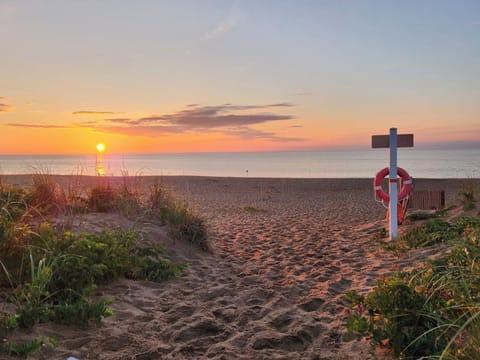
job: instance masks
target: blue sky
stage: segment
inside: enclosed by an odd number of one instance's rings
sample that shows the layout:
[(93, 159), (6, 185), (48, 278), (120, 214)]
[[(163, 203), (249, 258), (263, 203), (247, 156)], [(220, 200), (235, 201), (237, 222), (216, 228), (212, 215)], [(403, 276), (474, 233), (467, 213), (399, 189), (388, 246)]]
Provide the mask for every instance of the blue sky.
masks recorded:
[[(11, 139), (16, 138), (29, 143), (28, 152), (83, 152), (87, 142), (106, 141), (115, 149), (127, 147), (131, 152), (196, 151), (293, 150), (368, 146), (372, 134), (387, 133), (390, 127), (415, 134), (417, 145), (456, 143), (479, 144), (480, 133), (480, 1), (320, 1), (107, 1), (14, 1), (0, 0), (0, 128), (1, 152), (22, 152)], [(78, 137), (78, 142), (66, 143), (64, 138)], [(36, 141), (51, 135), (49, 143)]]

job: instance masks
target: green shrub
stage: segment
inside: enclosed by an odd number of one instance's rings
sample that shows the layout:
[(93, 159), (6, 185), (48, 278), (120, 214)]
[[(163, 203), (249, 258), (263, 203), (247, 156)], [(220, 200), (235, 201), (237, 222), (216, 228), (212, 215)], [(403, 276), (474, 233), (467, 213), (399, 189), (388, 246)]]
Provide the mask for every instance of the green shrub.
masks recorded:
[(102, 299), (94, 301), (84, 298), (82, 298), (73, 303), (59, 303), (52, 305), (49, 316), (49, 320), (59, 323), (65, 324), (86, 325), (93, 319), (96, 323), (97, 326), (99, 326), (103, 318), (113, 315), (113, 311), (109, 307), (113, 302), (108, 299)]
[(397, 274), (390, 277), (378, 280), (373, 292), (364, 297), (359, 296), (357, 301), (351, 301), (352, 313), (346, 324), (349, 333), (353, 333), (359, 336), (371, 336), (373, 345), (388, 343), (396, 354), (408, 359), (416, 359), (427, 356), (439, 355), (446, 346), (452, 332), (448, 330), (448, 312), (442, 311), (446, 306), (448, 294), (445, 290), (433, 293), (431, 288), (422, 286), (423, 282), (411, 282), (415, 274)]
[(399, 242), (403, 242), (408, 248), (412, 248), (425, 247), (444, 242), (451, 240), (457, 237), (459, 234), (456, 228), (447, 222), (441, 219), (434, 219), (416, 227), (411, 229), (398, 239)]
[(137, 233), (130, 231), (104, 231), (98, 234), (83, 233), (78, 235), (68, 231), (59, 235), (55, 233), (50, 225), (44, 223), (39, 225), (37, 233), (37, 244), (28, 248), (25, 264), (21, 263), (21, 274), (16, 278), (17, 286), (12, 280), (12, 275), (5, 270), (12, 285), (15, 290), (10, 298), (17, 306), (16, 321), (21, 328), (32, 328), (37, 322), (52, 321), (87, 324), (90, 319), (94, 319), (97, 323), (104, 317), (110, 315), (109, 300), (91, 301), (89, 298), (96, 286), (121, 276), (154, 281), (160, 281), (178, 275), (189, 266), (185, 264), (178, 265), (163, 257), (161, 248), (140, 248), (137, 243)]
[(408, 273), (398, 273), (378, 281), (372, 292), (364, 296), (352, 292), (346, 293), (346, 298), (352, 305), (351, 314), (346, 323), (349, 334), (360, 336), (371, 336), (373, 344), (389, 342), (396, 354), (406, 359), (435, 359), (439, 358), (450, 359), (477, 359), (480, 347), (480, 220), (475, 218), (461, 218), (455, 224), (433, 223), (426, 228), (435, 233), (446, 231), (452, 244), (451, 251), (436, 259), (426, 263), (425, 267)]
[(475, 202), (471, 201), (470, 201), (463, 203), (463, 209), (466, 211), (470, 211), (475, 209), (476, 207), (476, 206)]
[(0, 353), (12, 356), (20, 357), (26, 359), (28, 355), (35, 352), (42, 347), (46, 342), (42, 339), (33, 339), (33, 340), (21, 343), (0, 343)]
[(480, 228), (480, 219), (475, 217), (467, 216), (463, 216), (455, 220), (454, 225), (456, 229), (456, 231), (460, 234), (471, 231), (473, 229)]
[(438, 217), (442, 217), (447, 215), (449, 211), (455, 208), (456, 207), (455, 205), (451, 205), (451, 206), (437, 210), (435, 213)]
[(413, 213), (407, 216), (407, 219), (414, 221), (425, 220), (435, 218), (437, 217), (437, 214), (435, 213), (415, 212), (417, 213)]
[[(91, 299), (94, 289), (99, 285), (121, 276), (142, 280), (161, 281), (180, 274), (188, 268), (188, 264), (175, 264), (163, 256), (163, 247), (140, 247), (137, 240), (138, 234), (130, 231), (104, 231), (98, 234), (76, 234), (70, 231), (56, 232), (48, 222), (39, 222), (42, 214), (55, 212), (60, 209), (66, 210), (65, 214), (84, 209), (86, 203), (93, 211), (119, 211), (125, 215), (143, 214), (139, 194), (126, 186), (116, 191), (108, 186), (99, 186), (92, 189), (86, 202), (78, 192), (58, 193), (49, 176), (36, 173), (33, 180), (33, 187), (28, 192), (16, 187), (10, 187), (0, 182), (0, 269), (0, 286), (10, 286), (12, 290), (5, 298), (16, 306), (15, 314), (0, 313), (0, 339), (6, 338), (15, 328), (31, 328), (39, 322), (51, 321), (68, 324), (87, 325), (93, 320), (98, 325), (103, 318), (113, 313), (109, 308), (111, 301), (107, 299)], [(162, 208), (165, 217), (176, 224), (179, 233), (190, 237), (193, 242), (200, 242), (199, 234), (203, 224), (185, 208), (173, 216), (171, 210), (178, 211), (171, 200), (162, 199), (164, 194), (156, 193), (162, 205), (152, 204), (152, 208)], [(43, 344), (43, 340), (35, 339), (29, 342), (20, 343), (4, 342), (0, 344), (0, 353), (25, 357)]]
[(171, 259), (159, 259), (145, 258), (140, 261), (136, 270), (131, 273), (131, 277), (135, 279), (139, 279), (157, 282), (159, 282), (179, 275), (183, 272), (188, 269), (189, 264), (172, 264)]
[(18, 324), (16, 315), (3, 312), (0, 312), (0, 337), (1, 339), (5, 339), (10, 332), (11, 331), (19, 327)]
[(43, 230), (47, 237), (44, 244), (49, 250), (50, 254), (55, 260), (52, 265), (53, 271), (50, 292), (57, 296), (70, 301), (90, 294), (97, 284), (101, 284), (116, 278), (123, 276), (159, 281), (177, 275), (187, 266), (172, 264), (168, 259), (162, 258), (162, 248), (140, 248), (137, 242), (138, 233), (134, 231), (109, 231), (105, 230), (98, 234), (83, 233), (78, 235), (68, 232), (63, 233), (59, 239), (51, 238), (47, 230)]

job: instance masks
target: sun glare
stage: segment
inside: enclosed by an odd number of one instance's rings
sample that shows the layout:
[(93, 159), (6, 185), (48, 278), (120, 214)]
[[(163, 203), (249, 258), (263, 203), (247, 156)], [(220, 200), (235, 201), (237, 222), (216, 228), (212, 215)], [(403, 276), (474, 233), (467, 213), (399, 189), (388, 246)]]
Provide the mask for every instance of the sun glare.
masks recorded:
[(105, 150), (105, 145), (102, 143), (100, 143), (96, 145), (96, 148), (98, 152), (104, 152)]

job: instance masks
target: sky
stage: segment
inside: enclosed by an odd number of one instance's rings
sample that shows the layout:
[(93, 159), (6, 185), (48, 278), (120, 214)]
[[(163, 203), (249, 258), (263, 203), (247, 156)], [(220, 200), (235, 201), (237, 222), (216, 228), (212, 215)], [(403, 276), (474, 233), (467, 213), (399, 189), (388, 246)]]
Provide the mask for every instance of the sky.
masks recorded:
[(480, 147), (480, 1), (476, 0), (289, 0), (174, 0), (0, 0), (0, 154), (76, 154), (93, 152), (97, 143), (103, 142), (110, 153), (126, 153), (334, 150), (371, 147), (371, 135), (386, 134), (392, 126), (400, 133), (414, 133), (415, 147)]

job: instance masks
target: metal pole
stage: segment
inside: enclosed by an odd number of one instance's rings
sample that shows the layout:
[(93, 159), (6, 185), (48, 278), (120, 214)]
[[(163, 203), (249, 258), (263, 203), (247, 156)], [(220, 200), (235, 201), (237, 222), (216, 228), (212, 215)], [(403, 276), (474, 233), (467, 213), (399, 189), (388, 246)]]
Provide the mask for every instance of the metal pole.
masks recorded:
[(391, 240), (396, 239), (398, 235), (397, 211), (398, 199), (398, 190), (397, 167), (397, 128), (390, 128), (390, 136), (389, 140), (390, 154), (389, 179), (389, 211), (390, 215), (389, 224), (389, 232)]

